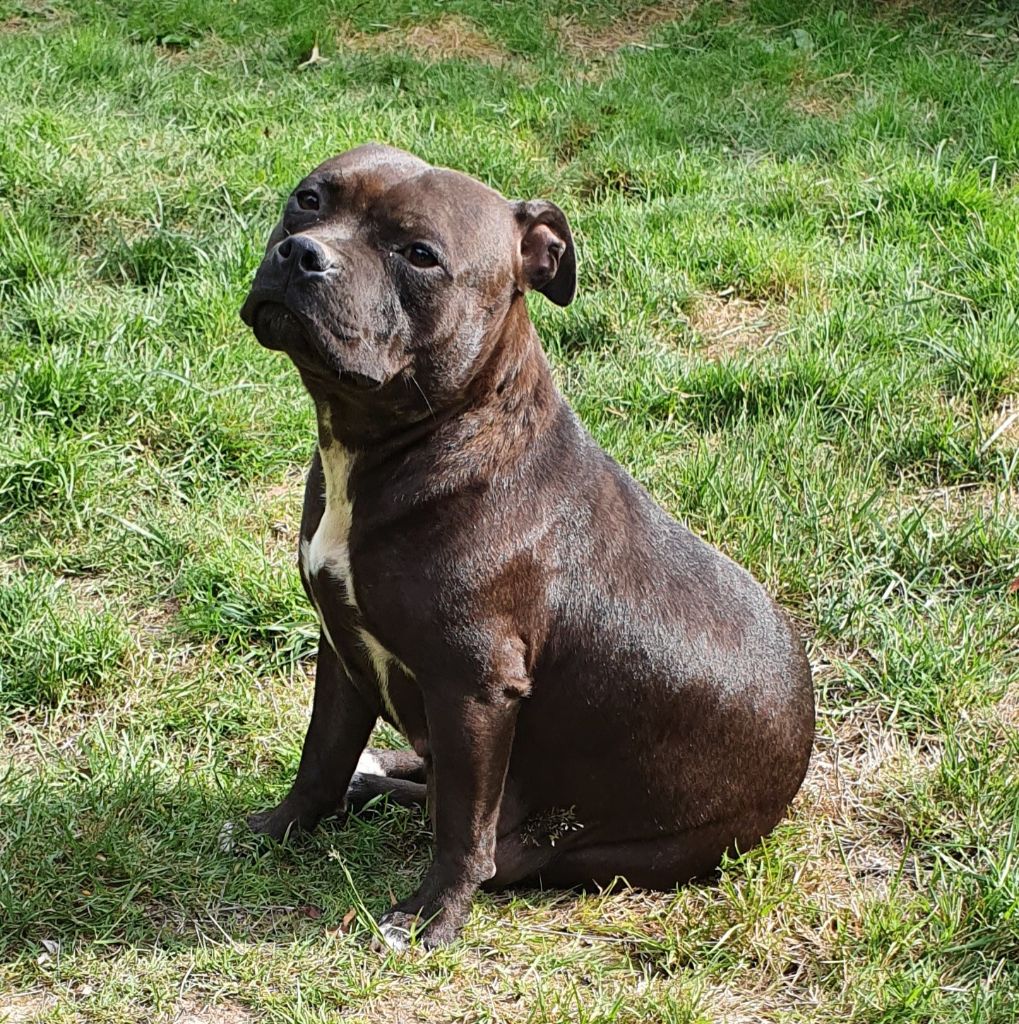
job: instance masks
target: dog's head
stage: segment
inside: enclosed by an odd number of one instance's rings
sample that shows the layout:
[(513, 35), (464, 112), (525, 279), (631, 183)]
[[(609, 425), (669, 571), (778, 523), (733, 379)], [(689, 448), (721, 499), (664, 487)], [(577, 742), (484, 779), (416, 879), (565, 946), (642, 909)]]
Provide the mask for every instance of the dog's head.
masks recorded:
[(295, 188), (273, 233), (240, 315), (263, 345), (287, 352), (314, 390), (330, 394), (404, 391), (411, 376), (430, 407), (437, 408), (462, 395), (498, 336), (513, 302), (528, 289), (538, 289), (559, 305), (569, 304), (575, 291), (576, 261), (571, 233), (561, 209), (545, 201), (510, 202), (478, 181), (456, 171), (435, 167), (401, 150), (369, 143), (320, 164)]

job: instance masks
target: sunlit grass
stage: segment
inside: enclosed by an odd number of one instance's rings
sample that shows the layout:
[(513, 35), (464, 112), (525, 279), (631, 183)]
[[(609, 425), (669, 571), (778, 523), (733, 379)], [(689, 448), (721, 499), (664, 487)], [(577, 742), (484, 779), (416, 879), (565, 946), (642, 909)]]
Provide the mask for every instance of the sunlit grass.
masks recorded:
[[(651, 8), (600, 2), (326, 4), (0, 0), (0, 994), (0, 1018), (105, 1021), (775, 1021), (1010, 1021), (1019, 1006), (1017, 852), (1019, 725), (1019, 328), (1019, 106), (1016, 16), (1007, 4), (676, 3)], [(412, 889), (429, 853), (423, 819), (392, 807), (270, 850), (222, 826), (277, 798), (294, 772), (306, 723), (315, 630), (294, 566), (303, 470), (314, 441), (311, 410), (290, 365), (256, 345), (236, 315), (283, 195), (318, 160), (365, 139), (381, 139), (475, 174), (510, 196), (551, 197), (568, 212), (580, 247), (581, 290), (569, 310), (531, 304), (560, 385), (593, 433), (672, 512), (752, 570), (792, 611), (809, 645), (819, 692), (819, 738), (806, 788), (769, 843), (726, 867), (719, 882), (667, 893), (517, 893), (480, 897), (462, 943), (426, 956), (383, 957), (368, 951), (369, 918)]]

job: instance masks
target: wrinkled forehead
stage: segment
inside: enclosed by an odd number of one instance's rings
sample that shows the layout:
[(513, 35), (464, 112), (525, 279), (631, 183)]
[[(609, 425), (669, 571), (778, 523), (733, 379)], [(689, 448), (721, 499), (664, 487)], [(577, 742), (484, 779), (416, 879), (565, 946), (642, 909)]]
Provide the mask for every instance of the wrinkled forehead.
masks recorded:
[(344, 153), (321, 164), (304, 181), (329, 190), (335, 205), (358, 217), (369, 217), (406, 232), (442, 236), (446, 241), (498, 236), (503, 242), (515, 225), (510, 206), (500, 194), (477, 180), (454, 170), (435, 167), (408, 153), (385, 146), (367, 145)]
[(377, 195), (403, 180), (416, 176), (430, 169), (430, 165), (414, 155), (392, 147), (371, 143), (352, 149), (327, 160), (317, 167), (304, 181), (342, 186), (345, 191), (362, 192), (368, 195)]

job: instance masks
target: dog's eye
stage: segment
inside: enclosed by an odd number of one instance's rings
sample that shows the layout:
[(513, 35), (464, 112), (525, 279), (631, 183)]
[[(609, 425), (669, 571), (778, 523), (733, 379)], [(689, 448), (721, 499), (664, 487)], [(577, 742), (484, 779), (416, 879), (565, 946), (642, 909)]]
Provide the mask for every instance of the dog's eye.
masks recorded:
[(420, 243), (415, 243), (408, 246), (403, 250), (403, 254), (406, 260), (413, 266), (420, 268), (427, 268), (436, 266), (438, 263), (438, 258), (434, 251), (427, 246)]
[(302, 190), (297, 193), (296, 197), (298, 206), (301, 210), (312, 211), (317, 211), (320, 206), (319, 196), (314, 191), (308, 190)]

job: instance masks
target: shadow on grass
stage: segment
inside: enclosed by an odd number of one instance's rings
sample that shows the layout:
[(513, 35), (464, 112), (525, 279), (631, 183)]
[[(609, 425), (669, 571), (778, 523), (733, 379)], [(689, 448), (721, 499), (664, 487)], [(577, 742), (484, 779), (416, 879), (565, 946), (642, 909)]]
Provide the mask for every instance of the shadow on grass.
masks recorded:
[(152, 751), (93, 750), (70, 772), (65, 764), (0, 784), (5, 793), (0, 809), (0, 958), (34, 955), (41, 940), (169, 949), (215, 940), (258, 942), (296, 936), (303, 931), (337, 927), (350, 909), (363, 907), (374, 915), (414, 888), (428, 861), (431, 834), (422, 813), (384, 804), (345, 819), (330, 819), (312, 833), (295, 835), (280, 845), (251, 834), (244, 823), (243, 814), (271, 803), (272, 795), (242, 778), (174, 771)]

